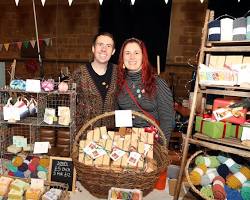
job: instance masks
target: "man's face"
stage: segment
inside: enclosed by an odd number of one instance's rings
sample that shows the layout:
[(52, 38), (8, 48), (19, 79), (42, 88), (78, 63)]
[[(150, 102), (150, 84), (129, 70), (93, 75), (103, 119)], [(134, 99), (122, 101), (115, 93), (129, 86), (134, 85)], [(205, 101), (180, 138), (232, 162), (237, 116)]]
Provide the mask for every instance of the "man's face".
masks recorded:
[(107, 64), (111, 57), (114, 53), (115, 51), (114, 47), (114, 43), (112, 39), (112, 38), (108, 37), (110, 36), (101, 35), (99, 36), (98, 36), (95, 43), (92, 47), (92, 51), (94, 55), (94, 61), (99, 63), (102, 64)]

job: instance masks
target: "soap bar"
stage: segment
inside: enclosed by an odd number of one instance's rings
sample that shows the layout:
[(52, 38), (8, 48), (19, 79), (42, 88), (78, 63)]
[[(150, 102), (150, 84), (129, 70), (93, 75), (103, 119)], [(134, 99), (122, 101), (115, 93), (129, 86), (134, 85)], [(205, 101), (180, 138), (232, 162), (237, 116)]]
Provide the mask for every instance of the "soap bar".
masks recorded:
[(42, 193), (42, 191), (40, 189), (36, 188), (28, 188), (26, 192), (26, 196), (25, 194), (26, 200), (28, 199), (31, 200), (39, 200)]
[(19, 179), (17, 179), (13, 181), (10, 185), (10, 189), (13, 190), (11, 189), (15, 190), (20, 191), (25, 191), (29, 186), (29, 184), (28, 183), (23, 181)]
[(17, 154), (17, 153), (21, 152), (22, 148), (23, 147), (16, 147), (16, 145), (11, 145), (7, 147), (7, 151), (11, 153)]
[(93, 141), (98, 142), (100, 138), (100, 131), (99, 127), (95, 127), (97, 128), (94, 128), (94, 132)]

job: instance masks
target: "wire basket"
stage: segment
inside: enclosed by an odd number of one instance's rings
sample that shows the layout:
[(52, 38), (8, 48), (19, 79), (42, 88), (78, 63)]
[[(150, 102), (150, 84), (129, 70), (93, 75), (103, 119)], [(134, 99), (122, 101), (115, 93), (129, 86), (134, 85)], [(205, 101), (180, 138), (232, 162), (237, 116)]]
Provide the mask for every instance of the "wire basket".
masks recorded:
[(195, 187), (191, 181), (189, 174), (189, 170), (188, 170), (191, 163), (193, 163), (193, 162), (198, 155), (200, 154), (204, 154), (204, 152), (202, 151), (198, 151), (196, 152), (188, 159), (185, 169), (185, 173), (187, 180), (193, 191), (204, 199), (207, 200), (212, 200), (212, 198), (209, 198), (205, 196)]
[(154, 189), (154, 186), (159, 177), (160, 173), (166, 169), (168, 164), (168, 152), (166, 146), (166, 139), (163, 132), (155, 122), (143, 114), (138, 112), (132, 111), (132, 114), (137, 117), (144, 119), (157, 128), (159, 133), (159, 139), (154, 144), (154, 158), (157, 163), (157, 168), (153, 171), (149, 173), (145, 172), (141, 172), (132, 170), (128, 170), (120, 172), (114, 171), (111, 169), (107, 170), (85, 165), (78, 161), (79, 149), (79, 143), (80, 139), (85, 138), (88, 130), (99, 120), (103, 120), (101, 119), (109, 117), (116, 115), (114, 111), (112, 112), (108, 112), (101, 115), (97, 116), (86, 123), (82, 127), (77, 134), (74, 143), (73, 148), (72, 157), (77, 174), (77, 178), (86, 189), (93, 195), (99, 198), (107, 198), (110, 187), (116, 187), (123, 188), (132, 189), (136, 188), (142, 190), (144, 196), (146, 195)]

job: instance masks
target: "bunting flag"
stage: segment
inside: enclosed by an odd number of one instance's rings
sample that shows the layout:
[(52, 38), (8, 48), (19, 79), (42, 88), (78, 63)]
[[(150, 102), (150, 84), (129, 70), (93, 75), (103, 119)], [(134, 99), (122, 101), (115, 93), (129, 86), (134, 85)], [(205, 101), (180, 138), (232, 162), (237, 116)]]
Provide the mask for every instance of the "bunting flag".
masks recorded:
[(16, 6), (18, 6), (19, 2), (19, 0), (15, 0)]
[(71, 5), (73, 1), (74, 0), (68, 0), (69, 6), (71, 6)]
[(6, 51), (8, 51), (10, 44), (11, 43), (5, 43), (4, 46)]
[(46, 38), (45, 40), (44, 38), (44, 41), (47, 47), (48, 45), (49, 47), (50, 42), (50, 38)]
[(29, 44), (29, 41), (24, 41), (23, 44), (24, 47), (27, 48), (28, 48)]
[(204, 1), (204, 0), (200, 0), (202, 4)]
[[(34, 49), (35, 47), (35, 45), (37, 41), (33, 39), (29, 41), (25, 41), (21, 42), (22, 41), (7, 43), (0, 44), (0, 52), (1, 50), (2, 52), (3, 46), (6, 51), (10, 50), (9, 49), (10, 45), (14, 45), (13, 46), (18, 48), (19, 50), (23, 47), (22, 46), (25, 48), (28, 48), (30, 44)], [(39, 46), (42, 46), (43, 42), (47, 45), (45, 46), (52, 46), (52, 38), (45, 38), (43, 39), (39, 39)]]
[(104, 0), (99, 0), (100, 5), (102, 5), (103, 1)]
[(19, 50), (20, 50), (22, 46), (22, 42), (16, 42), (16, 44)]
[(45, 1), (47, 0), (41, 0), (43, 7), (45, 5)]
[(35, 45), (36, 41), (34, 40), (30, 40), (30, 43), (33, 48), (35, 47)]
[(131, 4), (134, 5), (135, 1), (136, 0), (131, 0)]

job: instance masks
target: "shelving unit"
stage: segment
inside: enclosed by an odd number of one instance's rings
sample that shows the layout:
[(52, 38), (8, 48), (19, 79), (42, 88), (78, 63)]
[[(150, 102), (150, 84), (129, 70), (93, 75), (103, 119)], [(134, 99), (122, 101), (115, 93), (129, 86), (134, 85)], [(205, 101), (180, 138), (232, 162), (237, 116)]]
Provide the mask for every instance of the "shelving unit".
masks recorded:
[[(6, 152), (7, 147), (12, 143), (12, 135), (20, 135), (24, 136), (28, 138), (28, 143), (35, 144), (33, 143), (40, 140), (39, 133), (39, 129), (42, 127), (48, 127), (52, 129), (59, 129), (63, 128), (69, 130), (70, 136), (69, 142), (67, 151), (69, 152), (72, 147), (75, 129), (75, 123), (76, 101), (76, 90), (70, 90), (66, 92), (60, 92), (56, 91), (48, 92), (42, 92), (36, 93), (10, 89), (11, 88), (0, 89), (0, 128), (1, 158)], [(9, 122), (3, 119), (3, 107), (7, 102), (9, 96), (22, 96), (28, 99), (32, 97), (37, 100), (37, 115), (30, 117), (29, 116), (19, 121), (13, 122)], [(52, 124), (48, 124), (44, 122), (44, 116), (45, 108), (54, 108), (57, 112), (58, 106), (66, 106), (70, 108), (70, 117), (71, 121), (69, 126), (61, 125), (56, 122)]]
[[(250, 97), (250, 87), (225, 86), (215, 85), (200, 85), (199, 83), (198, 76), (197, 76), (195, 85), (194, 94), (190, 115), (188, 126), (187, 133), (184, 140), (183, 155), (181, 162), (181, 168), (179, 174), (176, 188), (174, 198), (174, 200), (178, 200), (179, 196), (182, 179), (186, 163), (189, 148), (189, 144), (193, 144), (215, 150), (219, 150), (225, 152), (239, 155), (245, 157), (250, 157), (250, 148), (241, 144), (240, 140), (235, 138), (236, 139), (225, 138), (227, 139), (216, 139), (210, 138), (200, 133), (196, 133), (192, 136), (192, 131), (195, 115), (196, 106), (198, 101), (202, 101), (198, 97), (198, 92), (204, 95), (209, 94), (228, 96), (243, 97)], [(202, 33), (201, 44), (199, 59), (198, 64), (207, 63), (211, 53), (214, 54), (218, 53), (219, 55), (222, 53), (231, 54), (235, 53), (245, 55), (250, 53), (250, 41), (241, 41), (219, 42), (208, 42), (207, 39), (208, 28), (207, 27), (209, 21), (213, 20), (214, 15), (213, 11), (207, 10), (206, 14), (205, 21)]]

